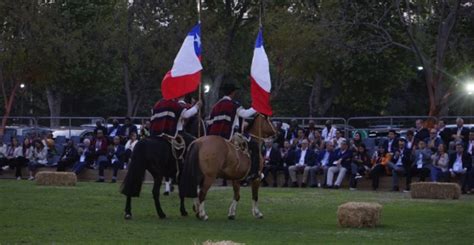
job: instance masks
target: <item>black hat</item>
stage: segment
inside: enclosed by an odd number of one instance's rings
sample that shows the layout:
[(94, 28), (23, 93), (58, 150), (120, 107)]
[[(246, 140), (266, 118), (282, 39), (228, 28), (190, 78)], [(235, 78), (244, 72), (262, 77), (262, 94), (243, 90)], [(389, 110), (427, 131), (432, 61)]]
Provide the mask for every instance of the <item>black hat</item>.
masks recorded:
[(221, 91), (225, 94), (223, 95), (228, 95), (235, 91), (239, 89), (239, 87), (238, 87), (233, 83), (226, 83), (221, 86)]

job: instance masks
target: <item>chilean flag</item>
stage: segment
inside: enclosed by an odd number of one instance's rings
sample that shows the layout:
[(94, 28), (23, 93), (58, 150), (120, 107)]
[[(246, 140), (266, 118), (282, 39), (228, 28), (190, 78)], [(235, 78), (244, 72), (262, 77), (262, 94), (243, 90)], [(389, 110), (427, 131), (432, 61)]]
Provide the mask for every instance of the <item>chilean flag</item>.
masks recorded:
[(166, 99), (174, 99), (185, 95), (196, 90), (200, 83), (202, 66), (200, 61), (201, 59), (201, 37), (200, 24), (198, 24), (188, 33), (174, 61), (172, 69), (167, 73), (163, 79), (161, 86), (163, 97)]
[(252, 63), (251, 68), (251, 87), (252, 107), (258, 112), (268, 116), (272, 116), (272, 109), (270, 103), (271, 79), (270, 80), (269, 62), (268, 58), (264, 49), (263, 37), (262, 32), (262, 28), (260, 28), (256, 41)]

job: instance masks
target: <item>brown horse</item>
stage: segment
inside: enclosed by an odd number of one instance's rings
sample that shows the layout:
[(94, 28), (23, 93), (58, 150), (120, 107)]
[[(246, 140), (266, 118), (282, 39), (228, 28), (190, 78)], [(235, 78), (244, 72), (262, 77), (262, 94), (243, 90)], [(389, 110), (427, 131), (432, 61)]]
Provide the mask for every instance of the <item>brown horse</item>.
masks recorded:
[[(187, 153), (180, 183), (181, 213), (185, 213), (184, 202), (185, 197), (195, 198), (193, 208), (196, 213), (196, 217), (202, 220), (208, 219), (204, 206), (204, 202), (208, 191), (217, 178), (224, 178), (232, 181), (233, 185), (234, 195), (233, 200), (229, 208), (228, 219), (235, 219), (237, 203), (240, 198), (240, 181), (247, 176), (251, 166), (251, 160), (250, 156), (242, 151), (238, 147), (219, 136), (204, 136), (194, 141), (190, 146)], [(266, 138), (273, 136), (276, 132), (268, 117), (257, 113), (252, 123), (248, 126), (249, 132), (253, 139), (259, 142)], [(252, 190), (252, 214), (258, 218), (263, 218), (263, 214), (258, 210), (258, 191), (261, 179), (257, 178), (251, 182)], [(263, 167), (263, 161), (260, 161), (260, 172)], [(199, 195), (197, 195), (197, 188), (199, 184)], [(258, 154), (262, 154), (259, 149)]]

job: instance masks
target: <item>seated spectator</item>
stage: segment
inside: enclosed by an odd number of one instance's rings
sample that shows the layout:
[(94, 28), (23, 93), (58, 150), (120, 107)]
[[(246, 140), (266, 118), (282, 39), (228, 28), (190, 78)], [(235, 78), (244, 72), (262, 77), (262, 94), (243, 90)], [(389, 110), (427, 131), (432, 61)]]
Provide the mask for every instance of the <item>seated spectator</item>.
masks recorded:
[(432, 153), (430, 149), (426, 147), (426, 143), (422, 140), (418, 142), (418, 149), (412, 151), (412, 156), (413, 162), (410, 168), (407, 173), (407, 187), (406, 191), (409, 191), (410, 189), (411, 180), (413, 176), (419, 175), (419, 181), (425, 181), (426, 177), (428, 177), (430, 173), (431, 166), (431, 157)]
[[(108, 134), (108, 138), (109, 138), (111, 142), (115, 136), (119, 136), (119, 132), (120, 126), (119, 121), (117, 119), (113, 119), (112, 123), (112, 127), (111, 127), (107, 130)], [(97, 133), (96, 131), (94, 136), (96, 137)], [(103, 130), (102, 133), (104, 133)]]
[(438, 147), (438, 151), (433, 155), (432, 156), (431, 181), (436, 182), (446, 180), (449, 175), (449, 157), (447, 153), (447, 149), (445, 145), (441, 143)]
[(6, 170), (8, 165), (7, 158), (6, 158), (8, 147), (3, 141), (3, 137), (1, 135), (0, 138), (0, 174), (2, 170)]
[(368, 173), (371, 167), (370, 158), (367, 152), (365, 144), (364, 145), (363, 143), (358, 146), (357, 151), (355, 151), (351, 165), (351, 173), (350, 186), (350, 190), (355, 190), (357, 187), (357, 180), (361, 178)]
[(471, 129), (470, 133), (469, 134), (468, 143), (466, 144), (467, 148), (466, 151), (469, 155), (473, 156), (474, 150), (474, 129)]
[(438, 151), (438, 147), (439, 145), (444, 143), (438, 135), (437, 130), (435, 129), (430, 129), (430, 137), (429, 137), (424, 140), (426, 143), (428, 148), (432, 150), (433, 154), (434, 153)]
[(362, 138), (360, 132), (355, 132), (353, 138), (350, 142), (350, 148), (353, 152), (357, 152), (359, 148), (359, 146), (363, 144)]
[(408, 130), (406, 136), (406, 148), (412, 151), (416, 149), (416, 144), (414, 135), (414, 131), (412, 130)]
[(388, 153), (392, 153), (398, 148), (397, 143), (398, 145), (398, 140), (397, 138), (396, 131), (392, 129), (390, 129), (388, 135), (388, 139), (384, 141), (383, 145), (385, 149), (386, 149)]
[(266, 179), (269, 173), (271, 173), (273, 178), (273, 187), (277, 187), (277, 175), (279, 171), (283, 171), (285, 176), (285, 182), (287, 185), (289, 177), (288, 166), (285, 166), (282, 160), (283, 155), (279, 152), (281, 151), (273, 145), (273, 140), (266, 140), (264, 148), (262, 153), (264, 161), (264, 175), (263, 186), (268, 186)]
[(103, 130), (97, 130), (97, 134), (96, 136), (91, 143), (92, 150), (93, 152), (93, 158), (96, 166), (97, 166), (103, 161), (107, 161), (107, 157), (108, 143), (102, 131)]
[(25, 138), (21, 147), (21, 156), (18, 155), (15, 161), (13, 161), (13, 166), (10, 167), (15, 168), (15, 176), (17, 180), (21, 180), (22, 176), (22, 168), (28, 166), (29, 162), (33, 155), (33, 147), (29, 138)]
[(324, 141), (321, 136), (321, 134), (318, 129), (313, 132), (314, 138), (312, 141), (312, 148), (317, 151), (319, 152), (319, 151), (323, 150), (324, 145)]
[(290, 126), (286, 134), (286, 139), (291, 141), (289, 142), (292, 143), (292, 139), (297, 138), (298, 138), (298, 132), (301, 128), (299, 127), (298, 122), (296, 119), (292, 119), (290, 125)]
[(107, 160), (105, 161), (99, 161), (99, 179), (95, 182), (103, 182), (105, 181), (104, 172), (105, 168), (110, 167), (114, 168), (113, 169), (113, 174), (112, 178), (111, 183), (115, 183), (116, 182), (118, 170), (122, 168), (123, 166), (123, 156), (125, 152), (125, 150), (124, 146), (120, 144), (120, 138), (119, 136), (115, 136), (113, 140), (113, 145), (111, 145), (109, 150), (108, 151)]
[(140, 139), (144, 139), (150, 137), (151, 133), (151, 124), (150, 120), (146, 120), (144, 124), (143, 124), (141, 129), (140, 132)]
[(120, 127), (118, 132), (118, 136), (120, 136), (122, 140), (126, 140), (129, 135), (133, 132), (137, 134), (138, 134), (138, 132), (137, 128), (133, 123), (132, 125), (132, 121), (130, 117), (126, 117), (124, 121), (124, 124)]
[(415, 142), (418, 146), (418, 142), (423, 140), (429, 137), (429, 131), (428, 129), (424, 127), (424, 121), (420, 119), (419, 119), (414, 123), (416, 124), (415, 135)]
[(291, 144), (293, 149), (301, 148), (302, 141), (305, 140), (305, 136), (304, 131), (303, 129), (298, 129), (297, 133), (297, 137), (293, 138), (290, 140), (290, 144)]
[(48, 151), (47, 149), (41, 140), (35, 140), (34, 143), (34, 148), (32, 152), (32, 157), (29, 162), (29, 167), (28, 165), (30, 177), (27, 179), (31, 180), (34, 180), (34, 173), (38, 168), (45, 167), (48, 163), (47, 157), (48, 155)]
[(73, 140), (68, 139), (66, 143), (66, 147), (64, 148), (63, 152), (60, 157), (60, 159), (57, 164), (57, 171), (65, 171), (67, 167), (70, 167), (74, 165), (77, 161), (79, 157), (77, 150), (74, 144)]
[[(295, 151), (292, 149), (290, 144), (288, 140), (285, 140), (283, 146), (280, 150), (281, 157), (283, 165), (284, 168), (288, 170), (289, 166), (294, 165), (294, 155)], [(284, 187), (288, 187), (288, 180), (287, 178), (283, 186)], [(287, 176), (288, 178), (290, 177), (288, 176)]]
[(284, 142), (286, 138), (286, 133), (284, 129), (282, 127), (282, 122), (280, 121), (276, 121), (275, 120), (274, 125), (276, 132), (275, 139), (275, 143), (279, 146), (277, 147), (282, 148), (284, 144)]
[(55, 142), (53, 138), (53, 134), (52, 133), (48, 133), (42, 142), (45, 147), (46, 147), (48, 155), (48, 158), (54, 157), (53, 156), (58, 154), (57, 150), (55, 146)]
[(456, 122), (457, 127), (452, 131), (452, 135), (451, 137), (454, 142), (462, 141), (465, 145), (468, 141), (469, 136), (469, 132), (470, 130), (466, 127), (464, 127), (464, 121), (462, 118), (458, 118), (457, 117)]
[(129, 137), (129, 140), (126, 142), (125, 147), (124, 164), (124, 168), (126, 168), (126, 164), (128, 164), (134, 148), (138, 141), (137, 136), (138, 135), (134, 132), (132, 132)]
[(74, 165), (72, 169), (73, 172), (77, 175), (86, 167), (88, 167), (92, 168), (92, 165), (94, 161), (94, 154), (92, 149), (91, 148), (91, 143), (90, 139), (85, 138), (82, 144), (84, 145), (78, 147), (78, 156), (79, 156), (78, 160)]
[(315, 124), (314, 120), (310, 120), (308, 124), (308, 128), (305, 133), (305, 137), (310, 141), (311, 141), (315, 139), (315, 133), (317, 130), (315, 126)]
[(380, 145), (378, 149), (378, 153), (376, 154), (376, 158), (372, 159), (372, 167), (369, 174), (372, 180), (372, 188), (375, 192), (378, 189), (379, 185), (379, 180), (380, 176), (384, 174), (386, 172), (386, 168), (391, 160), (392, 155), (388, 153), (383, 145)]
[[(338, 189), (340, 186), (347, 171), (351, 169), (352, 157), (353, 153), (349, 148), (348, 141), (342, 141), (340, 149), (336, 151), (336, 160), (332, 164), (332, 166), (328, 169), (327, 180), (327, 188), (333, 188)], [(333, 187), (333, 179), (336, 172), (338, 175)]]
[(467, 173), (471, 170), (472, 166), (472, 161), (471, 157), (464, 151), (464, 145), (461, 141), (456, 144), (456, 152), (450, 155), (449, 167), (449, 171), (452, 178), (459, 178), (461, 181), (461, 189), (463, 194), (467, 194), (468, 177)]
[(322, 131), (321, 135), (323, 139), (326, 142), (330, 142), (328, 141), (334, 142), (334, 140), (336, 137), (336, 129), (333, 125), (332, 127), (332, 122), (329, 120), (328, 119), (325, 123), (325, 126), (323, 130)]
[(307, 178), (308, 176), (308, 172), (310, 168), (314, 166), (315, 160), (315, 155), (314, 151), (310, 150), (308, 147), (309, 143), (307, 139), (303, 139), (301, 145), (301, 149), (296, 150), (294, 159), (295, 161), (295, 165), (289, 167), (289, 173), (292, 183), (292, 187), (298, 187), (296, 175), (299, 172), (303, 172), (303, 176), (302, 183), (301, 187), (306, 187)]
[[(18, 138), (12, 137), (11, 141), (11, 145), (8, 148), (6, 152), (6, 157), (4, 158), (5, 160), (6, 168), (16, 169), (16, 176), (14, 176), (18, 179), (21, 179), (21, 167), (17, 168), (19, 164), (19, 159), (23, 156), (22, 152), (22, 148), (17, 139)], [(18, 173), (18, 168), (20, 171), (19, 175)], [(17, 177), (20, 176), (20, 178)]]
[(443, 143), (448, 147), (451, 140), (451, 130), (447, 128), (446, 128), (444, 120), (439, 120), (438, 124), (437, 125), (437, 133)]
[(104, 126), (103, 125), (101, 121), (96, 121), (96, 127), (94, 129), (94, 136), (97, 135), (97, 130), (103, 130), (101, 131), (105, 134), (103, 135), (108, 135), (107, 132), (108, 132), (106, 127)]
[[(392, 174), (392, 191), (399, 191), (399, 177), (404, 174), (406, 174), (411, 167), (412, 155), (411, 151), (406, 145), (405, 140), (399, 138), (398, 143), (398, 149), (396, 149), (394, 153), (391, 161), (388, 166), (389, 170)], [(410, 185), (407, 178), (406, 186)]]
[(340, 130), (336, 130), (336, 137), (334, 138), (334, 142), (335, 148), (336, 150), (341, 148), (342, 142), (344, 142), (348, 143), (346, 139), (343, 137), (342, 136), (342, 132)]
[(314, 168), (310, 169), (309, 175), (310, 179), (310, 186), (313, 187), (320, 187), (321, 185), (318, 181), (316, 176), (318, 172), (322, 170), (323, 174), (323, 180), (322, 182), (324, 187), (326, 187), (328, 169), (332, 165), (330, 164), (336, 160), (336, 153), (334, 150), (334, 144), (331, 142), (327, 142), (325, 145), (325, 149), (319, 152), (319, 153), (316, 160), (316, 164), (317, 168)]

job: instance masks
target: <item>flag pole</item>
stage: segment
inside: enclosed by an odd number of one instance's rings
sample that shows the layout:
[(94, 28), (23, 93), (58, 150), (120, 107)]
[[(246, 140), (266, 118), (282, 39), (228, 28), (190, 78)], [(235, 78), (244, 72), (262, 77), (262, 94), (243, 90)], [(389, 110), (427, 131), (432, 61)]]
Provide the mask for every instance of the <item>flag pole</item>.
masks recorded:
[[(199, 107), (198, 114), (198, 138), (201, 137), (201, 132), (202, 114), (202, 104), (200, 109)], [(197, 8), (198, 20), (198, 24), (201, 24), (201, 0), (197, 0)], [(202, 76), (201, 79), (201, 81), (199, 84), (198, 95), (198, 101), (201, 101), (202, 99), (202, 83), (201, 85), (202, 80)], [(201, 30), (202, 32), (202, 27)]]
[[(260, 122), (259, 127), (259, 137), (258, 142), (259, 148), (258, 152), (259, 160), (259, 167), (263, 160), (262, 152), (263, 144), (262, 129), (262, 125)], [(264, 4), (263, 1), (265, 0), (260, 0), (259, 15), (259, 29), (262, 29), (262, 17)], [(262, 179), (261, 178), (260, 167), (257, 172), (258, 176), (258, 179), (261, 183)], [(262, 172), (263, 170), (263, 169), (264, 165), (262, 168)], [(260, 33), (260, 30), (259, 31)]]

